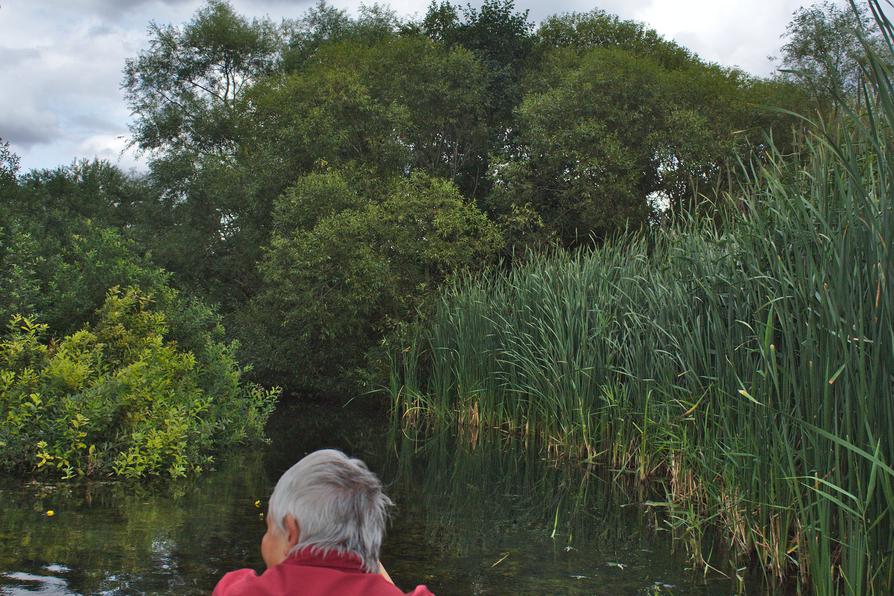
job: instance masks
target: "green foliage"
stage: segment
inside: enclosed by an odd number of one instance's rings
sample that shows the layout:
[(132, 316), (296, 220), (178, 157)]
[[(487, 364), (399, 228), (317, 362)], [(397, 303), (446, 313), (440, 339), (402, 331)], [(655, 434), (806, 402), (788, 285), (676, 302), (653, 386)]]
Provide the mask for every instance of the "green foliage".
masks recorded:
[(316, 50), (313, 64), (283, 79), (272, 79), (255, 87), (250, 98), (252, 114), (246, 129), (251, 136), (250, 152), (244, 159), (267, 164), (269, 175), (284, 180), (298, 172), (308, 172), (320, 161), (332, 165), (361, 164), (384, 178), (414, 167), (424, 168), (426, 172), (456, 180), (467, 177), (472, 187), (484, 173), (480, 161), (487, 150), (484, 116), (486, 95), (483, 83), (483, 66), (469, 51), (462, 48), (447, 50), (417, 36), (388, 39), (372, 46), (352, 41), (332, 43)]
[(496, 204), (529, 204), (551, 225), (565, 245), (588, 240), (590, 234), (604, 234), (624, 227), (629, 220), (634, 227), (644, 222), (648, 213), (647, 195), (656, 188), (657, 167), (652, 162), (663, 139), (659, 138), (667, 117), (667, 102), (661, 97), (657, 69), (652, 63), (613, 53), (592, 53), (581, 68), (562, 72), (563, 80), (543, 93), (528, 95), (518, 111), (520, 126), (520, 147), (505, 162), (493, 164)]
[[(261, 436), (274, 394), (245, 384), (234, 356), (237, 345), (226, 345), (218, 314), (200, 302), (186, 298), (168, 285), (169, 275), (138, 254), (136, 244), (114, 228), (134, 217), (145, 205), (146, 185), (126, 177), (108, 164), (82, 162), (66, 168), (28, 173), (6, 188), (0, 202), (0, 315), (12, 324), (2, 343), (2, 380), (0, 448), (6, 470), (21, 473), (35, 471), (65, 477), (114, 474), (127, 477), (178, 476), (196, 472), (209, 463), (211, 454), (233, 443)], [(119, 293), (108, 289), (116, 287), (142, 288)]]
[[(151, 26), (149, 47), (127, 65), (125, 87), (136, 115), (135, 142), (153, 153), (148, 186), (130, 189), (135, 198), (110, 204), (127, 206), (111, 213), (126, 216), (127, 236), (172, 275), (176, 285), (217, 305), (262, 376), (269, 369), (286, 370), (285, 357), (269, 358), (249, 344), (268, 336), (278, 317), (259, 310), (267, 297), (280, 291), (266, 265), (284, 210), (274, 206), (297, 198), (292, 189), (327, 167), (350, 174), (350, 192), (343, 187), (330, 202), (298, 201), (292, 211), (307, 210), (308, 222), (292, 212), (294, 230), (311, 231), (341, 199), (379, 203), (394, 179), (416, 173), (453, 182), (463, 197), (485, 210), (507, 239), (502, 256), (519, 256), (523, 248), (587, 242), (658, 219), (667, 204), (676, 214), (702, 193), (712, 199), (731, 185), (738, 152), (762, 151), (763, 129), (772, 128), (775, 141), (784, 148), (792, 119), (761, 110), (761, 102), (793, 108), (793, 85), (751, 79), (740, 73), (709, 65), (645, 27), (597, 12), (551, 18), (535, 33), (526, 13), (509, 0), (490, 0), (477, 7), (433, 3), (420, 21), (402, 21), (385, 7), (363, 7), (355, 17), (322, 1), (282, 27), (239, 17), (227, 3), (210, 2), (182, 27)], [(401, 272), (391, 263), (389, 273), (411, 288), (417, 275), (412, 266)], [(382, 331), (378, 315), (359, 309), (373, 318), (362, 328)], [(322, 377), (339, 376), (334, 370), (314, 369)], [(414, 317), (413, 309), (400, 308), (401, 317)], [(338, 366), (353, 370), (365, 364), (354, 362)], [(358, 235), (375, 238), (376, 229)], [(371, 343), (367, 330), (360, 343)]]
[(55, 332), (64, 334), (79, 328), (89, 319), (102, 302), (108, 289), (113, 286), (137, 286), (153, 292), (166, 287), (168, 275), (136, 254), (135, 246), (110, 226), (123, 214), (115, 211), (115, 198), (138, 186), (132, 185), (111, 166), (98, 163), (84, 163), (50, 172), (31, 172), (0, 197), (0, 278), (0, 315), (6, 320), (14, 314), (34, 315), (49, 324)]
[(14, 185), (16, 181), (16, 176), (19, 169), (19, 158), (10, 150), (8, 142), (4, 141), (0, 137), (0, 192), (5, 192), (9, 187)]
[(47, 474), (64, 478), (113, 475), (132, 479), (155, 476), (179, 477), (197, 473), (213, 464), (213, 454), (221, 448), (263, 436), (263, 427), (278, 393), (240, 384), (241, 372), (233, 356), (234, 348), (208, 337), (199, 358), (170, 339), (167, 317), (154, 306), (149, 296), (132, 289), (121, 291), (112, 288), (97, 315), (97, 322), (56, 341), (46, 341), (47, 325), (14, 315), (0, 345), (0, 459), (6, 472)]
[(517, 11), (513, 0), (485, 0), (478, 9), (469, 4), (463, 7), (444, 1), (438, 4), (433, 1), (421, 23), (421, 30), (429, 37), (448, 46), (460, 45), (480, 54), (495, 71), (504, 68), (517, 71), (523, 64), (534, 45), (532, 31), (534, 27), (528, 20), (528, 11)]
[(184, 154), (153, 162), (150, 178), (157, 199), (146, 211), (146, 216), (139, 219), (139, 244), (149, 252), (154, 263), (173, 273), (178, 286), (227, 310), (243, 302), (257, 283), (254, 265), (267, 238), (269, 219), (269, 198), (255, 190), (267, 180), (253, 178), (250, 169), (234, 166), (230, 160)]
[(38, 273), (43, 260), (39, 243), (0, 204), (0, 317), (7, 321), (14, 311), (32, 313), (37, 311), (42, 298)]
[(19, 214), (33, 220), (38, 220), (54, 229), (64, 228), (67, 220), (73, 218), (85, 218), (100, 226), (124, 228), (133, 222), (144, 220), (146, 204), (151, 198), (150, 188), (143, 180), (125, 174), (115, 166), (103, 161), (79, 160), (68, 166), (47, 170), (33, 170), (20, 177), (18, 189), (10, 189), (11, 194), (19, 196), (17, 200), (8, 202)]
[[(859, 105), (839, 103), (839, 119), (817, 122), (794, 144), (794, 154), (771, 147), (766, 160), (753, 162), (749, 183), (739, 192), (737, 209), (722, 206), (715, 219), (692, 219), (588, 250), (533, 257), (522, 267), (466, 279), (445, 289), (432, 316), (396, 353), (391, 382), (396, 414), (415, 424), (516, 434), (554, 456), (603, 463), (640, 480), (659, 479), (666, 492), (664, 503), (697, 564), (702, 564), (703, 540), (715, 528), (735, 570), (755, 562), (767, 578), (801, 580), (805, 590), (820, 594), (888, 594), (894, 584), (891, 528), (894, 505), (894, 411), (893, 260), (894, 221), (891, 150), (894, 145), (894, 95), (890, 52), (864, 55), (869, 86)], [(879, 18), (887, 42), (894, 41), (894, 26)]]
[[(780, 129), (779, 142), (781, 146), (793, 122), (790, 116), (755, 105), (780, 87), (755, 81), (736, 71), (729, 71), (692, 60), (685, 66), (664, 67), (664, 44), (656, 49), (619, 50), (608, 43), (590, 50), (560, 48), (546, 52), (538, 70), (531, 73), (526, 84), (527, 92), (516, 113), (518, 127), (517, 141), (495, 156), (490, 167), (494, 188), (488, 200), (489, 209), (500, 217), (527, 205), (542, 217), (546, 231), (566, 247), (581, 245), (631, 229), (635, 230), (663, 212), (679, 213), (705, 198), (717, 200), (738, 167), (738, 160), (759, 149), (768, 129)], [(790, 104), (796, 95), (780, 89), (772, 98)], [(592, 20), (572, 21), (582, 28)]]
[[(401, 106), (377, 101), (354, 60), (368, 55), (361, 46), (345, 45), (334, 48), (335, 60), (325, 60), (321, 67), (300, 72), (283, 79), (270, 79), (252, 90), (251, 158), (269, 168), (272, 175), (293, 182), (297, 174), (308, 172), (321, 160), (334, 165), (355, 161), (368, 164), (380, 175), (400, 171), (409, 160), (409, 150), (398, 141), (404, 112)], [(338, 49), (344, 51), (345, 59), (339, 60)]]
[(249, 21), (236, 13), (226, 1), (209, 0), (184, 27), (149, 25), (149, 48), (126, 63), (123, 87), (136, 120), (132, 126), (133, 143), (150, 153), (152, 199), (130, 222), (141, 245), (152, 251), (157, 263), (178, 275), (181, 285), (217, 303), (240, 302), (255, 282), (253, 266), (259, 255), (258, 248), (267, 240), (263, 220), (268, 203), (245, 200), (254, 192), (242, 169), (232, 167), (243, 143), (244, 98), (253, 84), (280, 68), (284, 32), (267, 19)]
[(466, 196), (474, 198), (486, 175), (486, 156), (489, 149), (489, 130), (487, 125), (488, 91), (486, 84), (486, 67), (474, 53), (462, 47), (445, 48), (427, 40), (414, 37), (404, 37), (385, 44), (380, 44), (359, 55), (351, 55), (353, 67), (361, 72), (365, 84), (379, 104), (400, 106), (399, 119), (393, 127), (400, 132), (400, 145), (413, 148), (409, 158), (410, 167), (454, 182)]
[(405, 26), (393, 11), (379, 4), (361, 5), (356, 18), (351, 18), (345, 10), (338, 9), (328, 4), (323, 0), (319, 1), (305, 13), (303, 17), (288, 25), (289, 33), (283, 60), (283, 71), (293, 72), (306, 67), (308, 62), (322, 46), (340, 42), (353, 42), (367, 47), (387, 41)]
[[(488, 152), (496, 151), (510, 140), (513, 134), (513, 111), (522, 98), (521, 80), (530, 64), (535, 47), (534, 26), (528, 19), (528, 10), (518, 11), (513, 0), (485, 0), (478, 9), (468, 3), (464, 8), (443, 0), (439, 4), (432, 0), (427, 13), (418, 26), (421, 33), (448, 48), (462, 47), (473, 52), (482, 62), (484, 70), (479, 76), (487, 95), (484, 105), (486, 125), (488, 129)], [(488, 166), (482, 155), (482, 161), (485, 171)]]
[(623, 20), (602, 10), (597, 9), (587, 13), (574, 13), (552, 16), (546, 19), (537, 30), (537, 36), (542, 51), (561, 48), (570, 48), (579, 52), (597, 48), (607, 48), (622, 49), (636, 55), (649, 58), (667, 69), (684, 68), (699, 64), (699, 59), (686, 49), (671, 41), (665, 40), (655, 31), (636, 21)]
[(326, 390), (344, 386), (346, 380), (357, 379), (357, 370), (367, 364), (378, 341), (415, 315), (441, 281), (455, 271), (476, 269), (501, 248), (501, 235), (478, 209), (464, 201), (451, 183), (421, 175), (395, 180), (379, 194), (360, 196), (343, 172), (332, 171), (307, 175), (278, 201), (274, 215), (274, 233), (262, 266), (266, 289), (253, 304), (253, 316), (259, 319), (247, 327), (264, 325), (267, 337), (245, 343), (247, 349), (258, 351), (252, 359), (267, 367), (261, 373), (289, 382), (292, 387)]

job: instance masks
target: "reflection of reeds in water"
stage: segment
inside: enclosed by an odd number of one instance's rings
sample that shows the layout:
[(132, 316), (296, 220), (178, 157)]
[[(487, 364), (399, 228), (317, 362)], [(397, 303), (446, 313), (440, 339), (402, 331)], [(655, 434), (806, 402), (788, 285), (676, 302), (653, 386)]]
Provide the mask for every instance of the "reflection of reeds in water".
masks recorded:
[[(644, 237), (615, 242), (582, 254), (533, 257), (521, 268), (458, 284), (445, 293), (434, 316), (393, 369), (397, 411), (412, 409), (417, 420), (435, 428), (470, 426), (528, 439), (553, 457), (589, 461), (665, 483), (668, 509), (698, 559), (707, 527), (720, 528), (739, 565), (754, 563), (769, 577), (797, 579), (815, 593), (885, 594), (894, 591), (894, 300), (890, 291), (894, 273), (894, 90), (891, 82), (894, 44), (886, 55), (866, 57), (866, 89), (858, 109), (842, 102), (834, 119), (809, 122), (796, 154), (782, 156), (770, 146), (766, 161), (752, 167), (752, 182), (732, 201), (738, 208), (709, 220), (691, 220)], [(894, 30), (873, 1), (886, 40), (894, 43)]]
[(672, 585), (682, 593), (703, 592), (703, 578), (686, 570), (683, 561), (673, 553), (673, 544), (664, 529), (662, 512), (639, 504), (650, 499), (641, 485), (616, 482), (597, 468), (543, 459), (535, 445), (481, 431), (476, 445), (470, 444), (471, 433), (449, 436), (443, 432), (424, 437), (407, 432), (397, 442), (398, 456), (391, 460), (384, 476), (395, 479), (389, 491), (398, 505), (395, 523), (383, 552), (396, 578), (424, 582), (447, 593), (663, 593), (661, 586)]
[(644, 499), (637, 487), (624, 487), (598, 475), (596, 469), (587, 469), (565, 463), (546, 461), (534, 450), (520, 441), (470, 433), (457, 436), (435, 435), (425, 439), (403, 436), (401, 456), (390, 463), (397, 469), (387, 471), (406, 498), (426, 500), (425, 508), (433, 518), (427, 526), (437, 543), (457, 553), (464, 553), (480, 548), (490, 537), (499, 540), (500, 524), (509, 524), (555, 542), (557, 548), (572, 547), (581, 549), (618, 543), (641, 537), (641, 532), (654, 523), (655, 517), (642, 508), (628, 506)]

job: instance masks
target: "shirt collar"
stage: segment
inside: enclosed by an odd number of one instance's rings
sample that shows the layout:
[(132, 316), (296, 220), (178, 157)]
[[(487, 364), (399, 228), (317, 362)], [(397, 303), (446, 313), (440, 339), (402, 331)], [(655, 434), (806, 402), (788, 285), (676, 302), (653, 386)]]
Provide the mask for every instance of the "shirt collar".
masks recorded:
[(313, 547), (306, 547), (289, 556), (284, 562), (286, 564), (292, 564), (296, 565), (326, 567), (346, 571), (366, 573), (363, 567), (363, 563), (360, 557), (352, 553), (340, 553), (332, 551), (323, 553)]

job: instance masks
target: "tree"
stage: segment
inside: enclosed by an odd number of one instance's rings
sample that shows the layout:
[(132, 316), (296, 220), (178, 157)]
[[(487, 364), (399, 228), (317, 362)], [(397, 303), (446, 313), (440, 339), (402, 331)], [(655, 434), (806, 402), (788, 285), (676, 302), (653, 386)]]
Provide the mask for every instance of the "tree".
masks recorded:
[(419, 174), (394, 180), (376, 196), (363, 196), (356, 192), (349, 173), (330, 171), (306, 175), (278, 201), (274, 213), (274, 232), (261, 267), (266, 288), (252, 303), (254, 323), (246, 326), (254, 332), (263, 331), (249, 347), (263, 374), (287, 382), (292, 389), (329, 391), (363, 379), (357, 373), (372, 364), (376, 375), (375, 346), (402, 323), (413, 319), (418, 310), (446, 277), (459, 270), (478, 269), (501, 248), (502, 239), (495, 226), (473, 205), (465, 202), (451, 183)]
[(209, 0), (184, 27), (149, 25), (149, 48), (127, 62), (123, 87), (136, 119), (132, 126), (133, 142), (152, 154), (149, 179), (156, 198), (134, 223), (159, 263), (176, 274), (178, 283), (219, 303), (239, 301), (253, 285), (254, 265), (266, 236), (254, 226), (258, 219), (252, 194), (253, 186), (247, 171), (238, 167), (237, 158), (242, 147), (244, 99), (249, 88), (278, 68), (282, 47), (282, 31), (268, 20), (248, 20), (234, 12), (229, 4), (221, 0)]
[(149, 48), (134, 59), (127, 59), (123, 86), (131, 109), (137, 117), (132, 127), (133, 141), (142, 149), (164, 153), (229, 154), (235, 151), (234, 127), (238, 114), (237, 105), (244, 91), (260, 77), (273, 71), (281, 49), (280, 32), (267, 20), (248, 21), (235, 13), (229, 4), (221, 0), (209, 0), (183, 29), (151, 23), (149, 27)]
[[(468, 196), (474, 196), (486, 173), (485, 161), (489, 150), (487, 70), (475, 54), (462, 46), (446, 48), (423, 37), (401, 36), (370, 46), (353, 42), (330, 44), (316, 53), (315, 72), (338, 71), (340, 78), (355, 76), (372, 103), (387, 120), (395, 141), (404, 149), (404, 163), (392, 164), (391, 175), (411, 169), (421, 169), (431, 175), (450, 179)], [(370, 165), (377, 164), (376, 152), (366, 149), (352, 158)], [(363, 124), (356, 121), (339, 123), (344, 128), (359, 128)], [(336, 97), (322, 97), (320, 103), (330, 103)]]
[(865, 43), (872, 47), (881, 48), (882, 40), (875, 22), (864, 4), (843, 5), (827, 0), (796, 10), (783, 38), (787, 42), (783, 45), (779, 69), (783, 77), (805, 86), (821, 99), (850, 96), (855, 97), (859, 91), (863, 75), (862, 68), (866, 52)]
[(665, 40), (655, 31), (636, 21), (623, 20), (602, 10), (597, 9), (586, 13), (572, 13), (548, 17), (540, 26), (536, 34), (542, 50), (562, 48), (571, 48), (580, 52), (597, 48), (611, 48), (622, 49), (637, 55), (649, 57), (665, 68), (672, 69), (690, 66), (699, 62), (698, 58), (690, 52), (672, 41)]
[(602, 236), (630, 225), (635, 228), (645, 222), (649, 209), (646, 196), (657, 188), (657, 171), (653, 163), (660, 131), (665, 128), (668, 107), (661, 96), (657, 67), (653, 63), (616, 51), (598, 50), (587, 55), (577, 67), (557, 71), (555, 85), (527, 95), (518, 110), (519, 143), (503, 160), (491, 164), (494, 181), (493, 206), (504, 212), (510, 204), (532, 206), (565, 246), (589, 242), (591, 235)]
[(519, 142), (506, 148), (491, 164), (493, 191), (488, 199), (488, 208), (495, 217), (515, 219), (530, 208), (541, 218), (544, 231), (565, 246), (575, 246), (641, 226), (666, 208), (677, 212), (704, 194), (715, 199), (726, 189), (727, 180), (739, 166), (735, 156), (751, 151), (753, 145), (763, 142), (764, 131), (756, 123), (787, 129), (790, 123), (784, 113), (769, 117), (757, 102), (769, 94), (765, 86), (741, 73), (694, 61), (684, 66), (668, 67), (641, 50), (635, 52), (610, 47), (579, 51), (571, 47), (546, 51), (538, 69), (526, 78), (527, 93), (516, 112)]
[(11, 151), (9, 144), (0, 137), (0, 193), (11, 187), (15, 184), (16, 179), (19, 169), (19, 157)]
[(494, 149), (504, 144), (512, 132), (512, 112), (521, 99), (521, 78), (535, 47), (534, 25), (528, 21), (528, 11), (516, 11), (514, 0), (485, 0), (478, 9), (468, 5), (462, 9), (444, 0), (439, 4), (432, 2), (421, 24), (421, 31), (432, 39), (449, 47), (458, 45), (467, 48), (479, 56), (487, 70), (488, 106), (488, 121)]
[(361, 4), (356, 19), (352, 19), (345, 10), (338, 9), (330, 5), (324, 0), (319, 1), (305, 13), (303, 17), (288, 25), (287, 46), (283, 61), (283, 71), (288, 72), (295, 72), (303, 68), (318, 49), (328, 44), (350, 41), (369, 46), (382, 42), (396, 35), (405, 26), (393, 11), (378, 4), (370, 6)]
[(471, 5), (461, 8), (446, 1), (436, 4), (433, 0), (422, 22), (422, 31), (434, 40), (449, 46), (454, 45), (461, 45), (477, 53), (492, 64), (517, 69), (523, 65), (534, 45), (533, 26), (528, 20), (528, 10), (517, 12), (513, 0), (485, 0), (478, 10)]
[(411, 159), (411, 149), (401, 142), (405, 110), (398, 104), (385, 104), (375, 97), (364, 79), (365, 50), (350, 43), (337, 45), (337, 50), (344, 50), (340, 57), (330, 58), (331, 53), (323, 56), (315, 67), (280, 78), (267, 79), (254, 87), (250, 96), (251, 110), (247, 117), (246, 142), (240, 159), (262, 170), (276, 196), (303, 174), (312, 171), (317, 163), (325, 163), (334, 166), (355, 163), (365, 164), (378, 175), (389, 176), (405, 170)]
[(129, 242), (115, 229), (101, 225), (55, 202), (54, 190), (24, 186), (15, 194), (15, 202), (0, 201), (0, 316), (6, 321), (13, 314), (37, 316), (60, 334), (76, 330), (86, 322), (102, 302), (109, 288), (115, 286), (138, 286), (151, 293), (166, 287), (168, 275), (139, 254), (134, 242)]

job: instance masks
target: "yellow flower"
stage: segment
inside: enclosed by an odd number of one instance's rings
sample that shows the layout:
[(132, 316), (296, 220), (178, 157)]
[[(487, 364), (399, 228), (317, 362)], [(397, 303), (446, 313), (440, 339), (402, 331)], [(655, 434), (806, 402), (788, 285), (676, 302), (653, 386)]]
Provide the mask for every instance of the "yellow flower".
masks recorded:
[(254, 503), (254, 505), (256, 508), (260, 508), (261, 504), (261, 502), (260, 500), (256, 500)]
[(55, 511), (53, 510), (47, 510), (46, 512), (46, 516), (48, 517), (52, 517), (55, 515)]

